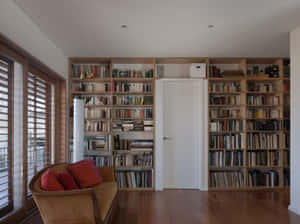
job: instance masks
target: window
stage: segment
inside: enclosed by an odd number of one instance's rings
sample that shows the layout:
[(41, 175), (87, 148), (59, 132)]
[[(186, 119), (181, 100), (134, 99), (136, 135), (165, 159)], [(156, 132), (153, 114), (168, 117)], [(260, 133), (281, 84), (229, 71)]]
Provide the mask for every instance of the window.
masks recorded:
[[(27, 144), (27, 175), (28, 185), (33, 176), (42, 169), (49, 165), (51, 162), (51, 145), (50, 147), (51, 139), (51, 85), (47, 81), (36, 75), (29, 73), (27, 79)], [(31, 195), (30, 191), (27, 191), (27, 196)]]
[(12, 142), (12, 117), (13, 119), (12, 111), (13, 113), (12, 106), (13, 106), (12, 99), (12, 86), (13, 64), (10, 60), (0, 57), (0, 214), (1, 216), (10, 212), (13, 208), (13, 198), (12, 167), (12, 149), (13, 151)]

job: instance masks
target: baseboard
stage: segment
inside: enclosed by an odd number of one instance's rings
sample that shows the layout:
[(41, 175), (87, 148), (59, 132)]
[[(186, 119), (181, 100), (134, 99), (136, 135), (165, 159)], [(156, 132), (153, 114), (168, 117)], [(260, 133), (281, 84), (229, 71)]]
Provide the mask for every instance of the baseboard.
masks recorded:
[(300, 209), (297, 208), (291, 205), (287, 208), (290, 210), (290, 211), (300, 216)]

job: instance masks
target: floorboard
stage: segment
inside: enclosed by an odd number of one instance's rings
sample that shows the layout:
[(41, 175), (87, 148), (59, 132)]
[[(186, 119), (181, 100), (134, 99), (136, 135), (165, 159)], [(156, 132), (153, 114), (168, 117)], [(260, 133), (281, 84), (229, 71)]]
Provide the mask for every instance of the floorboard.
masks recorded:
[[(288, 192), (277, 191), (275, 192), (266, 192), (262, 191), (256, 192), (202, 192), (195, 190), (168, 190), (161, 192), (121, 192), (120, 197), (120, 210), (114, 221), (114, 224), (199, 224), (264, 224), (300, 224), (300, 217), (288, 211), (289, 197)], [(41, 217), (37, 216), (27, 224), (42, 224)]]

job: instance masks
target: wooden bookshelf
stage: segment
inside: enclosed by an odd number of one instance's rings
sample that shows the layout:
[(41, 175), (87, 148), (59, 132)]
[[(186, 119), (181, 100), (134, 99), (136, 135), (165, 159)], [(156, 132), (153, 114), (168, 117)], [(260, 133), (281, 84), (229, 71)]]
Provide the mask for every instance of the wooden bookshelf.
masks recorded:
[[(243, 143), (238, 147), (208, 147), (209, 154), (223, 152), (223, 165), (209, 164), (209, 190), (276, 190), (285, 189), (288, 185), (285, 176), (289, 174), (289, 166), (287, 157), (289, 157), (289, 110), (290, 84), (288, 59), (282, 58), (70, 58), (69, 63), (69, 103), (70, 107), (69, 132), (70, 139), (72, 139), (72, 106), (74, 97), (106, 97), (110, 99), (108, 103), (85, 105), (86, 109), (105, 109), (110, 111), (110, 116), (105, 118), (88, 120), (100, 121), (109, 123), (109, 131), (86, 132), (86, 136), (111, 136), (110, 141), (117, 135), (134, 139), (141, 134), (147, 136), (151, 135), (153, 142), (152, 157), (152, 166), (120, 166), (116, 170), (152, 170), (152, 187), (136, 188), (125, 187), (121, 190), (153, 190), (155, 183), (155, 138), (155, 99), (154, 94), (155, 90), (156, 66), (163, 63), (180, 64), (185, 64), (202, 62), (207, 64), (209, 86), (213, 84), (220, 86), (214, 89), (209, 88), (208, 110), (210, 115), (214, 112), (216, 116), (209, 117), (209, 125), (226, 123), (227, 127), (234, 122), (242, 122), (242, 127), (236, 130), (232, 129), (212, 130), (208, 127), (209, 138), (213, 136), (237, 135)], [(74, 76), (72, 70), (72, 64), (93, 65), (106, 65), (108, 69), (108, 75), (104, 77), (82, 77)], [(114, 75), (114, 68), (124, 68), (124, 65), (131, 65), (150, 66), (153, 70), (153, 77), (149, 78), (143, 77), (122, 77)], [(278, 186), (251, 186), (249, 177), (254, 170), (262, 172), (274, 171), (278, 172)], [(113, 122), (140, 121), (153, 120), (153, 127), (152, 131), (112, 131)], [(212, 186), (210, 175), (213, 171), (225, 173), (236, 172), (231, 175), (242, 175), (238, 177), (241, 182), (238, 187), (231, 186), (223, 187), (216, 187)], [(252, 148), (247, 144), (247, 137), (251, 135), (278, 136), (278, 143), (277, 147), (264, 146)], [(275, 164), (257, 162), (257, 164), (249, 164), (249, 157), (248, 152), (264, 151), (268, 153), (276, 152), (278, 157)], [(114, 110), (124, 110), (137, 109), (141, 110), (152, 109), (152, 118), (131, 118), (126, 116), (115, 118), (111, 115)], [(135, 84), (142, 83), (146, 85), (151, 84), (152, 88), (150, 92), (136, 91), (126, 92), (113, 90), (116, 83), (120, 84), (129, 83)], [(152, 96), (152, 104), (129, 103), (131, 104), (113, 103), (112, 97), (143, 97)], [(143, 153), (148, 151), (115, 150), (114, 145), (111, 141), (108, 153), (111, 165), (114, 165), (115, 155)], [(282, 124), (279, 129), (251, 129), (250, 126), (260, 122), (271, 122)], [(108, 85), (106, 91), (75, 89), (71, 87), (82, 84), (87, 86), (97, 84)], [(240, 153), (241, 164), (230, 164), (226, 164), (226, 152), (228, 157), (234, 157), (236, 153)], [(269, 77), (270, 72), (264, 69), (269, 66), (277, 66), (279, 76)], [(261, 103), (249, 103), (250, 95), (255, 101), (278, 98), (280, 102), (273, 103), (267, 102)], [(250, 89), (251, 82), (257, 85), (273, 85), (272, 89), (257, 88)], [(210, 103), (211, 98), (224, 100), (223, 104)], [(220, 69), (219, 74), (212, 76), (213, 69)], [(271, 114), (272, 110), (278, 110), (278, 117)], [(218, 116), (218, 111), (222, 111), (223, 116)], [(250, 116), (252, 110), (255, 116)], [(254, 72), (258, 67), (258, 72)]]
[[(106, 151), (97, 151), (91, 150), (85, 151), (85, 156), (94, 158), (109, 157), (109, 164), (103, 164), (115, 166), (116, 178), (118, 179), (117, 172), (136, 172), (151, 171), (151, 186), (143, 187), (132, 186), (120, 187), (120, 190), (153, 190), (155, 182), (154, 155), (154, 144), (155, 128), (154, 117), (155, 113), (154, 106), (154, 100), (155, 80), (154, 73), (155, 65), (153, 59), (111, 59), (89, 58), (71, 58), (69, 61), (69, 94), (70, 115), (72, 114), (73, 98), (77, 97), (87, 99), (86, 97), (93, 97), (93, 102), (85, 105), (85, 109), (96, 114), (105, 111), (105, 118), (91, 117), (85, 117), (85, 122), (106, 122), (108, 125), (108, 130), (102, 131), (85, 131), (85, 138), (105, 136), (107, 148)], [(117, 135), (125, 139), (127, 138), (132, 139), (151, 136), (153, 143), (152, 149), (141, 151), (135, 150), (115, 150), (114, 139)], [(118, 155), (130, 156), (145, 153), (152, 154), (152, 165), (115, 165), (115, 157)], [(152, 121), (152, 131), (144, 130), (121, 130), (115, 131), (113, 127), (115, 121), (122, 126), (126, 122), (130, 123)], [(136, 112), (139, 116), (121, 116), (122, 113), (127, 113), (127, 109), (130, 113)], [(152, 102), (145, 104), (143, 103), (146, 95), (152, 97)], [(70, 116), (70, 130), (69, 134), (71, 140), (72, 138), (72, 117)], [(146, 110), (151, 111), (151, 117), (146, 117)], [(105, 91), (95, 90), (103, 87), (100, 85), (105, 85)], [(130, 98), (131, 102), (122, 102), (126, 98)], [(103, 103), (100, 97), (104, 97), (107, 102)], [(136, 101), (143, 99), (141, 103)]]
[[(244, 141), (245, 146), (238, 149), (232, 149), (230, 144), (225, 147), (215, 147), (209, 146), (209, 190), (274, 190), (285, 189), (288, 185), (286, 178), (285, 170), (289, 170), (289, 165), (286, 157), (289, 152), (289, 143), (284, 143), (290, 139), (284, 135), (289, 135), (289, 113), (284, 109), (289, 110), (289, 103), (286, 102), (289, 96), (289, 76), (284, 68), (284, 61), (289, 59), (275, 59), (254, 58), (250, 59), (218, 60), (209, 60), (209, 100), (209, 114), (213, 113), (218, 107), (225, 112), (239, 108), (239, 114), (240, 118), (209, 118), (209, 141), (217, 141), (224, 136), (240, 135), (238, 143)], [(271, 139), (270, 144), (275, 142), (277, 147), (269, 147), (272, 145), (267, 145), (267, 147), (249, 147), (248, 142), (255, 141), (259, 136), (261, 141)], [(237, 130), (228, 130), (235, 127), (223, 122), (243, 122), (242, 127)], [(232, 99), (229, 97), (239, 97), (239, 103), (222, 104), (222, 100)], [(265, 183), (255, 182), (255, 175), (261, 175), (261, 177), (266, 179)], [(235, 178), (235, 182), (240, 181), (239, 186), (230, 186), (231, 181), (230, 178)], [(248, 117), (249, 110), (259, 110), (254, 113), (255, 117)], [(222, 124), (228, 128), (226, 129), (215, 130), (214, 126), (218, 125), (222, 128)], [(235, 75), (240, 73), (240, 77), (230, 77), (232, 71)], [(270, 114), (260, 114), (263, 113), (268, 113), (269, 109), (274, 118), (268, 118)], [(272, 72), (264, 73), (265, 70), (273, 68)], [(250, 74), (255, 70), (259, 70), (259, 74)], [(287, 126), (282, 122), (286, 119)], [(256, 138), (249, 139), (253, 134)], [(233, 153), (241, 153), (237, 156)], [(229, 67), (235, 68), (230, 71)], [(275, 128), (277, 122), (279, 127)], [(270, 77), (270, 74), (275, 77)]]

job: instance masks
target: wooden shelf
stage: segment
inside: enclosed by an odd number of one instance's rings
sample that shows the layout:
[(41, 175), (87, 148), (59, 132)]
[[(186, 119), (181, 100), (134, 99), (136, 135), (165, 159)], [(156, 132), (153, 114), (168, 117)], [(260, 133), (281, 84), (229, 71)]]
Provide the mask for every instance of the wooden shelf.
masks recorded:
[(151, 92), (112, 92), (111, 95), (153, 95), (153, 93)]
[[(240, 91), (227, 92), (229, 91), (222, 92), (208, 91), (209, 96), (220, 95), (229, 96), (233, 98), (236, 96), (240, 97), (240, 105), (208, 105), (208, 110), (218, 111), (224, 108), (231, 110), (239, 109), (240, 113), (240, 118), (209, 118), (209, 122), (213, 121), (215, 122), (222, 121), (219, 125), (223, 128), (228, 128), (232, 123), (223, 122), (233, 120), (243, 121), (243, 131), (213, 131), (208, 127), (209, 134), (208, 135), (210, 139), (213, 136), (219, 135), (219, 136), (240, 134), (245, 146), (239, 149), (213, 148), (208, 148), (208, 151), (211, 152), (214, 159), (219, 158), (215, 156), (221, 156), (225, 160), (226, 152), (242, 152), (241, 156), (244, 163), (248, 161), (248, 152), (265, 151), (269, 152), (272, 151), (278, 152), (280, 161), (279, 165), (253, 166), (248, 165), (238, 166), (208, 166), (210, 174), (215, 172), (226, 178), (226, 172), (238, 172), (244, 175), (241, 176), (244, 186), (231, 188), (223, 188), (225, 187), (215, 188), (209, 187), (209, 191), (230, 191), (275, 190), (285, 190), (284, 181), (282, 169), (289, 166), (282, 166), (283, 153), (279, 152), (286, 149), (281, 147), (283, 143), (282, 141), (285, 130), (250, 130), (249, 127), (248, 121), (266, 121), (270, 120), (279, 121), (283, 121), (282, 115), (284, 111), (286, 98), (288, 94), (284, 95), (283, 87), (285, 79), (287, 81), (289, 80), (283, 77), (283, 59), (246, 59), (242, 62), (231, 61), (227, 63), (238, 64), (245, 75), (247, 72), (247, 62), (253, 65), (263, 63), (267, 63), (279, 65), (279, 78), (269, 78), (267, 75), (263, 76), (244, 76), (239, 79), (227, 78), (208, 78), (210, 90), (215, 90), (219, 87), (224, 89), (230, 87), (233, 82), (238, 83), (233, 86)], [(256, 169), (263, 171), (275, 170), (278, 172), (279, 182), (279, 186), (271, 187), (262, 186), (252, 187), (248, 187), (248, 171)], [(270, 134), (275, 134), (279, 136), (279, 148), (248, 148), (247, 143), (247, 133)], [(248, 104), (248, 95), (266, 96), (270, 95), (270, 97), (277, 95), (280, 96), (281, 104), (270, 104), (258, 105)], [(264, 110), (278, 110), (280, 117), (276, 118), (260, 117), (262, 118), (253, 118), (247, 117), (249, 111), (257, 108)], [(250, 91), (249, 85), (253, 83), (260, 83), (264, 85), (268, 83), (273, 87), (271, 92), (257, 91)], [(217, 159), (215, 164), (220, 164)], [(219, 155), (218, 151), (223, 153)]]
[(152, 82), (156, 79), (154, 78), (112, 78), (112, 81), (116, 81), (129, 82)]
[(76, 78), (72, 78), (72, 81), (75, 82), (111, 82), (111, 78), (98, 78), (84, 79)]
[(130, 153), (142, 153), (149, 152), (153, 152), (153, 149), (152, 148), (148, 150), (112, 150), (113, 152), (120, 153), (125, 153), (123, 154)]
[(123, 191), (154, 191), (154, 188), (121, 188), (118, 190)]
[(73, 90), (72, 95), (111, 95), (111, 93), (109, 92), (90, 92), (78, 91), (74, 91)]

